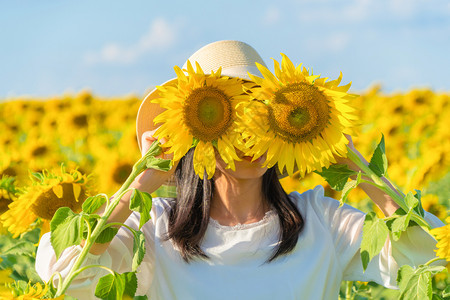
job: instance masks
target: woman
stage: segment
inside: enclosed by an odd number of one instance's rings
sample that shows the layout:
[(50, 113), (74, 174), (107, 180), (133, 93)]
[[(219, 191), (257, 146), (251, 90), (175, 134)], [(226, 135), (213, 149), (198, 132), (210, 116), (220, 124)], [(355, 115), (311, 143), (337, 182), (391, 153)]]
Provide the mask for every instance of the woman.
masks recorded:
[[(359, 253), (364, 214), (348, 205), (339, 208), (339, 202), (324, 196), (323, 188), (319, 186), (302, 194), (294, 193), (287, 195), (281, 187), (276, 169), (262, 167), (266, 157), (262, 156), (256, 160), (239, 152), (233, 172), (216, 152), (216, 167), (213, 179), (201, 179), (193, 172), (194, 148), (192, 148), (171, 171), (167, 173), (150, 169), (142, 173), (131, 186), (151, 194), (174, 174), (177, 186), (177, 199), (158, 198), (153, 200), (151, 220), (142, 227), (146, 240), (146, 254), (138, 273), (138, 295), (147, 295), (152, 299), (336, 299), (342, 280), (374, 281), (394, 289), (398, 266), (403, 264), (418, 265), (436, 256), (434, 250), (435, 241), (418, 227), (409, 228), (396, 243), (388, 241), (380, 254), (369, 263), (364, 273)], [(245, 43), (233, 41), (222, 41), (207, 45), (195, 53), (189, 60), (198, 62), (204, 70), (216, 70), (221, 66), (223, 75), (250, 80), (248, 73), (260, 75), (254, 63), (265, 64), (256, 51)], [(133, 235), (122, 227), (111, 244), (95, 244), (86, 264), (101, 264), (121, 273), (131, 270)], [(53, 272), (59, 271), (64, 278), (82, 246), (67, 248), (57, 261), (46, 234), (41, 240), (37, 256), (36, 268), (43, 279), (48, 280)], [(140, 109), (137, 120), (138, 141), (144, 154), (156, 137), (152, 137), (158, 125), (153, 124), (153, 118), (163, 110), (150, 100), (158, 98), (158, 91), (154, 90), (145, 99)], [(81, 299), (93, 298), (96, 282), (105, 272), (89, 268), (74, 281), (68, 294)], [(361, 184), (363, 189), (386, 216), (393, 214), (398, 207), (394, 201), (371, 185)], [(123, 222), (137, 229), (139, 225), (139, 215), (128, 210), (130, 193), (123, 198), (111, 217), (110, 222)], [(435, 227), (443, 225), (437, 218), (427, 212), (425, 219)], [(346, 159), (340, 158), (339, 163), (347, 164), (353, 170), (358, 171), (358, 167)], [(351, 147), (358, 154), (349, 137)], [(173, 80), (163, 85), (171, 85)]]

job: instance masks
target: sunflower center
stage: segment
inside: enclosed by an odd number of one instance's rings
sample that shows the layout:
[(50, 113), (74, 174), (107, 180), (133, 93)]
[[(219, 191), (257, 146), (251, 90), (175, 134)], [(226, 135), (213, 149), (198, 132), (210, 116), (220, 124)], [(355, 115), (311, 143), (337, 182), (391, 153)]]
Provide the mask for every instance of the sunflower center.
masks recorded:
[(127, 163), (122, 163), (115, 168), (113, 172), (112, 177), (115, 183), (120, 184), (122, 184), (127, 178), (131, 172), (133, 167), (131, 164)]
[(308, 113), (308, 111), (302, 108), (298, 108), (294, 110), (289, 114), (288, 121), (292, 126), (297, 127), (302, 127), (306, 124), (307, 124), (311, 117)]
[(61, 183), (63, 191), (62, 198), (60, 198), (54, 193), (53, 189), (49, 189), (49, 190), (42, 193), (37, 197), (35, 201), (31, 207), (32, 211), (39, 217), (47, 220), (51, 220), (56, 211), (61, 207), (69, 207), (72, 211), (77, 212), (81, 211), (81, 207), (83, 202), (87, 198), (85, 194), (85, 189), (81, 186), (81, 191), (77, 201), (76, 202), (73, 187), (73, 183)]
[(195, 137), (205, 142), (210, 142), (217, 139), (225, 133), (232, 123), (232, 108), (230, 99), (222, 90), (209, 86), (203, 87), (193, 91), (186, 100), (183, 113), (184, 113), (185, 124), (189, 127), (190, 133)]
[(328, 101), (325, 95), (316, 87), (310, 84), (301, 82), (290, 84), (282, 88), (275, 93), (274, 98), (269, 107), (269, 120), (271, 127), (276, 134), (288, 141), (294, 143), (309, 141), (319, 135), (327, 125), (329, 118), (329, 110)]
[(81, 128), (87, 127), (88, 123), (88, 119), (86, 114), (79, 114), (75, 116), (74, 115), (72, 122), (73, 120), (73, 123), (76, 127)]
[(11, 202), (12, 204), (12, 200), (8, 193), (5, 191), (0, 191), (0, 215), (9, 209), (8, 208), (8, 207)]
[(47, 153), (48, 149), (46, 146), (39, 146), (34, 149), (33, 150), (31, 154), (34, 157), (39, 157), (45, 155)]

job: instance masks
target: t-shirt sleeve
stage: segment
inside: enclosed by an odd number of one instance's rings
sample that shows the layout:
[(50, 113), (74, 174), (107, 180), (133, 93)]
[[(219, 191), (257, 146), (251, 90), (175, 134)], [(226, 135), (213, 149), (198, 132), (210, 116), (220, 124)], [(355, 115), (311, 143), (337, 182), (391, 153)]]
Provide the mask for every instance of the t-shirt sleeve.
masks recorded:
[[(133, 255), (133, 234), (126, 227), (121, 227), (108, 248), (102, 255), (94, 255), (89, 253), (83, 265), (101, 265), (120, 273), (131, 271)], [(50, 233), (45, 233), (41, 239), (39, 245), (36, 256), (36, 269), (38, 274), (44, 281), (48, 281), (54, 272), (59, 272), (64, 279), (69, 272), (82, 250), (81, 246), (73, 246), (64, 250), (58, 260), (50, 241)], [(137, 295), (143, 295), (148, 291), (153, 277), (154, 259), (154, 238), (155, 234), (154, 223), (157, 218), (162, 212), (162, 208), (158, 203), (158, 199), (154, 199), (153, 206), (150, 214), (152, 219), (143, 226), (140, 230), (144, 233), (145, 241), (146, 253), (137, 273), (138, 283)], [(95, 268), (89, 268), (79, 274), (72, 283), (67, 294), (78, 299), (94, 299), (95, 288), (99, 278), (109, 273), (105, 269)], [(140, 218), (138, 213), (133, 212), (124, 224), (138, 230)], [(54, 276), (53, 279), (56, 284), (58, 280), (58, 276)]]
[[(365, 214), (357, 209), (346, 204), (339, 208), (339, 201), (324, 196), (323, 188), (320, 186), (312, 190), (309, 198), (314, 199), (312, 204), (316, 210), (321, 210), (323, 221), (330, 231), (331, 237), (335, 246), (336, 256), (343, 271), (343, 280), (374, 281), (388, 288), (397, 288), (396, 280), (398, 268), (403, 265), (417, 266), (424, 263), (436, 257), (435, 249), (436, 241), (427, 233), (418, 226), (410, 227), (404, 232), (398, 241), (387, 240), (380, 253), (371, 260), (365, 272), (363, 270), (360, 254), (360, 249), (362, 237), (362, 230), (365, 218)], [(430, 213), (426, 212), (425, 217), (432, 227), (439, 227), (444, 225), (439, 219)]]

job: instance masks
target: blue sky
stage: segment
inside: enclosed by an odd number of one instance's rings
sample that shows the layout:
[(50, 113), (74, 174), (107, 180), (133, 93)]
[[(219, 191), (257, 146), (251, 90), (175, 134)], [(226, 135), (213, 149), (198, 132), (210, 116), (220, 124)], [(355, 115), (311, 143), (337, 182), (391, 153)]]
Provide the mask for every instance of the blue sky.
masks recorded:
[(352, 92), (362, 91), (378, 82), (386, 92), (405, 91), (413, 87), (429, 87), (436, 91), (450, 91), (450, 2), (446, 0), (344, 0), (214, 1), (144, 1), (88, 0), (70, 1), (26, 0), (22, 1), (3, 1), (0, 5), (0, 98), (28, 95), (44, 97), (88, 89), (100, 96), (144, 95), (150, 88), (174, 77), (173, 65), (181, 66), (190, 55), (203, 45), (217, 40), (232, 39), (244, 41), (255, 47), (271, 69), (273, 69), (272, 57), (279, 60), (281, 51), (289, 56), (294, 63), (312, 67), (314, 72), (333, 79), (343, 72), (343, 84), (352, 81)]

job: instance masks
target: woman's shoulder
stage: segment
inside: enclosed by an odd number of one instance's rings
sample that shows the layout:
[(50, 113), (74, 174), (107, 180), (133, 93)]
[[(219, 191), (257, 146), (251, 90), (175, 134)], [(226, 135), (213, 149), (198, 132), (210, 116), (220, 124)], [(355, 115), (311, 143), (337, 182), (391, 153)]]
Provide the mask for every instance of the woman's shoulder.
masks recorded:
[(312, 189), (300, 193), (296, 191), (290, 193), (289, 195), (292, 200), (299, 206), (303, 206), (308, 205), (312, 206), (321, 207), (335, 206), (335, 205), (339, 206), (339, 201), (329, 197), (326, 197), (323, 186), (318, 185)]
[(306, 191), (302, 193), (297, 192), (293, 192), (289, 194), (290, 197), (298, 207), (300, 211), (306, 214), (312, 213), (323, 216), (330, 217), (337, 214), (339, 215), (343, 214), (352, 213), (360, 214), (361, 212), (355, 208), (346, 204), (341, 206), (339, 201), (330, 197), (325, 196), (324, 188), (320, 184), (312, 189)]

